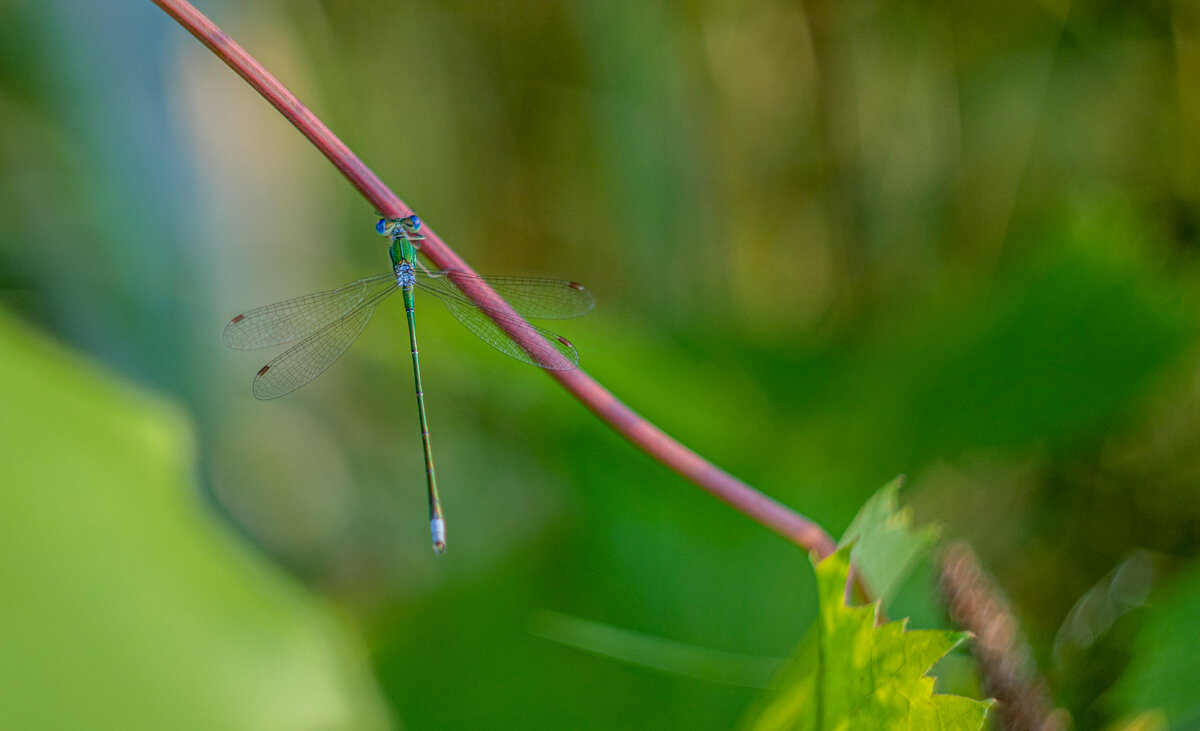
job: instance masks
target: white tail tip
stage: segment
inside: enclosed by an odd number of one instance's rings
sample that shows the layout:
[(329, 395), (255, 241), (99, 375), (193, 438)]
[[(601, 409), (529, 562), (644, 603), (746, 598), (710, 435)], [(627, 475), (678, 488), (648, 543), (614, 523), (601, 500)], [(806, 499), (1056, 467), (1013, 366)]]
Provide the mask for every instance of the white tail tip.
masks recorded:
[(446, 549), (445, 534), (445, 524), (443, 519), (439, 517), (431, 520), (430, 524), (434, 551), (438, 554), (444, 553)]

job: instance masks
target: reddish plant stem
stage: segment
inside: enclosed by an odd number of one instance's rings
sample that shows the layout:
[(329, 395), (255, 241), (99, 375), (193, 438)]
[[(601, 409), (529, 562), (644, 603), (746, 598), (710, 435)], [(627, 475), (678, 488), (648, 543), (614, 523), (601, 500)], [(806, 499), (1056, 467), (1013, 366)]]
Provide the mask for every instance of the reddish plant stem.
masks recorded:
[[(658, 461), (742, 513), (823, 558), (836, 548), (833, 539), (814, 522), (758, 491), (699, 456), (636, 413), (580, 369), (547, 372), (608, 425)], [(413, 213), (350, 149), (281, 83), (224, 32), (185, 0), (152, 0), (251, 85), (312, 142), (377, 209), (389, 217), (407, 216)], [(472, 269), (426, 225), (421, 231), (426, 237), (420, 251), (440, 268), (473, 273)], [(500, 297), (484, 285), (461, 287), (475, 303), (517, 316)], [(532, 354), (546, 351), (546, 345), (531, 328), (497, 323)]]

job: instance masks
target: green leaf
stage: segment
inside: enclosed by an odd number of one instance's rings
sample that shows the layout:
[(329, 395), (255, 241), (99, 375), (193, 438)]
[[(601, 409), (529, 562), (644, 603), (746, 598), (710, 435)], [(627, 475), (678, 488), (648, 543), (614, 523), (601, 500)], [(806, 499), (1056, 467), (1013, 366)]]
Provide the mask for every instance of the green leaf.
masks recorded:
[(217, 521), (195, 492), (195, 441), (190, 424), (176, 407), (134, 389), (0, 314), (0, 514), (5, 518), (0, 543), (0, 715), (5, 729), (383, 729), (392, 724), (366, 665), (362, 645), (329, 608), (250, 550)]
[(851, 559), (863, 575), (874, 599), (890, 600), (919, 559), (930, 549), (939, 532), (934, 525), (916, 532), (912, 532), (912, 515), (910, 507), (898, 510), (897, 492), (903, 484), (902, 475), (884, 486), (864, 504), (839, 541), (839, 548), (852, 545)]
[(842, 598), (849, 570), (849, 549), (843, 548), (816, 565), (819, 607), (818, 619), (777, 681), (776, 686), (745, 725), (756, 730), (832, 731), (846, 729), (981, 729), (991, 704), (960, 696), (933, 694), (934, 679), (924, 675), (934, 663), (970, 635), (962, 632), (934, 630), (905, 630), (904, 620), (875, 627), (876, 606), (846, 607)]
[(1196, 564), (1151, 601), (1152, 610), (1134, 639), (1134, 654), (1127, 669), (1114, 688), (1112, 698), (1121, 713), (1132, 714), (1155, 710), (1159, 711), (1172, 729), (1200, 729), (1200, 697), (1196, 692), (1197, 678), (1200, 674), (1200, 654), (1197, 649), (1200, 632), (1200, 564)]
[(1135, 717), (1119, 720), (1108, 726), (1106, 731), (1169, 731), (1169, 726), (1164, 715), (1158, 711), (1148, 711)]

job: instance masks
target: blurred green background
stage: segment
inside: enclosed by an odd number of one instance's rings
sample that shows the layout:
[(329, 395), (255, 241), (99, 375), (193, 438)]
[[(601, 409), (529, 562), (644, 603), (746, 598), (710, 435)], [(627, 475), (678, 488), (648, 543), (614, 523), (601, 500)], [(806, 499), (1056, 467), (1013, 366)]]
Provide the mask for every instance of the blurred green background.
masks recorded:
[[(197, 4), (296, 93), (480, 272), (563, 276), (587, 283), (599, 300), (593, 315), (556, 326), (578, 346), (584, 368), (629, 404), (706, 457), (839, 534), (870, 493), (901, 472), (918, 519), (971, 542), (1013, 601), (1055, 698), (1083, 729), (1156, 708), (1177, 728), (1200, 728), (1194, 648), (1200, 629), (1200, 166), (1200, 9), (1193, 2), (750, 2), (278, 0)], [(763, 668), (790, 652), (815, 612), (811, 571), (801, 552), (658, 466), (601, 425), (542, 374), (493, 352), (430, 301), (418, 305), (428, 408), (448, 520), (449, 553), (436, 558), (428, 547), (421, 457), (401, 307), (385, 306), (349, 354), (319, 380), (281, 401), (255, 402), (249, 380), (274, 353), (230, 353), (218, 338), (227, 318), (246, 309), (385, 270), (371, 207), (264, 101), (150, 2), (0, 1), (0, 641), (0, 722), (7, 728), (729, 728), (760, 692), (746, 683), (652, 669), (607, 658), (610, 627)], [(888, 610), (921, 626), (946, 626), (926, 568)], [(547, 617), (564, 619), (596, 654), (541, 638)], [(942, 673), (955, 688), (972, 685), (964, 661)]]

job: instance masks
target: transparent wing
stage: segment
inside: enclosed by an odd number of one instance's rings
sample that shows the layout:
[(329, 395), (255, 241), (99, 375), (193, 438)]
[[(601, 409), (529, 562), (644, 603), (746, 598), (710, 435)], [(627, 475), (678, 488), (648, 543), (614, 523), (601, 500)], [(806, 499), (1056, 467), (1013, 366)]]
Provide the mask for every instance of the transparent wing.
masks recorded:
[(376, 306), (399, 288), (393, 286), (378, 293), (345, 316), (327, 325), (268, 363), (258, 373), (253, 381), (252, 392), (256, 398), (264, 400), (280, 397), (310, 382), (332, 365), (350, 346), (368, 323)]
[(224, 329), (222, 339), (226, 346), (240, 350), (255, 349), (283, 344), (309, 335), (344, 317), (382, 291), (397, 286), (393, 274), (383, 274), (358, 280), (336, 289), (316, 293), (256, 308), (233, 318)]
[[(579, 358), (574, 346), (566, 339), (554, 333), (500, 312), (493, 312), (496, 319), (516, 329), (529, 329), (542, 336), (543, 342), (532, 353), (527, 351), (510, 336), (489, 316), (490, 308), (480, 308), (462, 295), (455, 295), (422, 286), (424, 290), (438, 297), (452, 314), (472, 333), (501, 352), (525, 363), (552, 370), (573, 370), (578, 366)], [(563, 358), (554, 357), (555, 351)]]
[(511, 276), (487, 276), (479, 277), (463, 273), (445, 271), (423, 272), (418, 270), (418, 280), (426, 290), (439, 296), (449, 295), (469, 300), (454, 283), (451, 278), (483, 281), (501, 296), (523, 317), (537, 319), (568, 319), (584, 315), (594, 307), (594, 299), (592, 293), (580, 284), (564, 280)]

